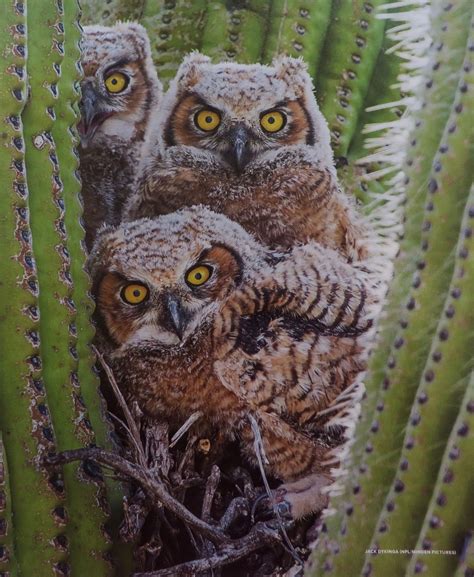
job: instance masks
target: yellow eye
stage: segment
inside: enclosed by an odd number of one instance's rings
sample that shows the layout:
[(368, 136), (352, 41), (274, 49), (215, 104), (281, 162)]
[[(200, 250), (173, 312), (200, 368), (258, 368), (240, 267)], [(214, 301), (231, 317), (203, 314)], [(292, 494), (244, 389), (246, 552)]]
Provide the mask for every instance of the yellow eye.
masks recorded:
[(270, 111), (262, 115), (260, 119), (260, 124), (263, 129), (267, 132), (274, 133), (280, 131), (286, 124), (286, 115), (280, 111), (274, 110), (275, 111)]
[(148, 288), (144, 285), (136, 283), (133, 283), (126, 286), (122, 289), (121, 296), (124, 301), (129, 304), (134, 305), (142, 303), (148, 296), (149, 292)]
[(210, 132), (214, 130), (220, 125), (221, 119), (219, 113), (212, 110), (204, 109), (196, 113), (194, 120), (197, 127), (203, 131)]
[(110, 93), (116, 94), (122, 92), (128, 86), (129, 80), (128, 76), (119, 72), (115, 72), (106, 77), (105, 82), (106, 89)]
[(203, 284), (208, 281), (212, 273), (212, 269), (207, 266), (202, 265), (194, 268), (189, 271), (186, 275), (186, 281), (189, 285), (194, 286), (199, 286)]

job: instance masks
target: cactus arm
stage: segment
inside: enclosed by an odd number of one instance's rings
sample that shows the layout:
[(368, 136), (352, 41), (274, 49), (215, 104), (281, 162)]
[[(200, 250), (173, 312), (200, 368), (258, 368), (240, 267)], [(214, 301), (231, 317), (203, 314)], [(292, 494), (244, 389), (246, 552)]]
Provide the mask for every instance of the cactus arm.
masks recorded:
[[(2, 187), (0, 198), (0, 243), (3, 255), (0, 288), (0, 340), (2, 352), (0, 356), (0, 428), (3, 433), (4, 450), (8, 455), (9, 479), (15, 525), (15, 555), (20, 571), (24, 567), (42, 567), (43, 575), (53, 575), (53, 567), (63, 564), (66, 556), (65, 551), (53, 546), (63, 531), (62, 510), (61, 479), (57, 476), (54, 485), (36, 466), (37, 458), (54, 448), (51, 438), (51, 422), (46, 408), (44, 387), (41, 377), (41, 361), (39, 356), (38, 313), (38, 286), (30, 230), (25, 164), (25, 145), (21, 115), (27, 98), (26, 79), (27, 22), (24, 3), (0, 3), (0, 142), (0, 180)], [(28, 500), (24, 495), (35, 496)]]
[[(400, 70), (400, 58), (392, 52), (387, 51), (395, 44), (386, 37), (376, 63), (364, 105), (365, 109), (361, 112), (356, 130), (348, 152), (349, 163), (338, 168), (338, 176), (347, 194), (355, 197), (373, 211), (373, 198), (381, 197), (390, 187), (391, 178), (395, 169), (393, 165), (393, 156), (387, 155), (385, 135), (389, 127), (396, 125), (402, 112), (405, 107), (400, 95), (401, 91), (396, 81)], [(368, 132), (379, 133), (374, 137), (367, 137)], [(366, 148), (375, 148), (374, 152), (368, 152)]]
[[(474, 503), (472, 497), (472, 488), (474, 484), (474, 469), (471, 465), (474, 461), (474, 372), (466, 390), (459, 414), (448, 441), (432, 497), (416, 547), (417, 550), (427, 549), (457, 551), (458, 555), (427, 555), (413, 554), (407, 573), (407, 577), (423, 574), (433, 577), (442, 577), (454, 574), (458, 563), (460, 564), (459, 570), (465, 569), (460, 575), (467, 576), (474, 568), (474, 549), (472, 541), (472, 520), (474, 516)], [(465, 559), (460, 561), (459, 557), (468, 538)]]
[(229, 9), (226, 3), (216, 0), (208, 2), (206, 24), (203, 32), (201, 50), (216, 60), (234, 60), (245, 63), (251, 63), (256, 62), (260, 59), (263, 49), (271, 3), (267, 0), (252, 0), (245, 4), (245, 9), (235, 8)]
[(287, 0), (273, 0), (267, 22), (267, 27), (261, 60), (264, 64), (271, 62), (272, 58), (282, 53), (295, 57), (302, 56), (308, 64), (308, 70), (312, 77), (316, 77), (319, 60), (326, 32), (330, 23), (331, 9), (331, 1), (323, 0), (324, 1), (307, 2), (303, 5), (295, 2), (287, 2)]
[[(451, 276), (456, 233), (467, 193), (472, 179), (472, 149), (466, 144), (469, 140), (471, 104), (461, 110), (455, 101), (451, 111), (453, 118), (447, 123), (442, 141), (438, 143), (439, 151), (433, 162), (431, 180), (436, 179), (437, 191), (428, 201), (424, 216), (429, 223), (422, 234), (421, 243), (423, 255), (408, 304), (408, 318), (401, 321), (406, 328), (397, 337), (386, 369), (381, 371), (384, 376), (384, 389), (374, 399), (372, 391), (381, 380), (369, 382), (370, 388), (368, 392), (377, 408), (373, 418), (367, 413), (363, 422), (362, 437), (359, 426), (358, 447), (364, 441), (366, 454), (365, 463), (358, 458), (360, 473), (352, 467), (354, 496), (338, 501), (340, 507), (355, 512), (342, 523), (345, 537), (338, 537), (341, 552), (334, 558), (331, 552), (331, 538), (324, 539), (325, 544), (316, 555), (319, 563), (330, 563), (336, 571), (353, 570), (358, 558), (368, 545), (385, 495), (383, 490), (393, 481), (394, 467), (401, 445), (403, 430), (428, 351), (432, 331), (432, 319), (439, 316)], [(329, 536), (337, 534), (339, 516), (333, 520), (328, 519)], [(395, 289), (395, 302), (400, 302), (403, 286)], [(458, 98), (463, 100), (464, 83), (460, 82), (458, 89)], [(390, 461), (380, 458), (380, 454), (390, 454)], [(387, 358), (386, 352), (378, 357), (377, 362)], [(454, 118), (456, 129), (451, 130)], [(394, 384), (403, 383), (403, 388)], [(385, 411), (384, 407), (390, 407), (390, 411)], [(429, 100), (425, 107), (432, 105)], [(415, 258), (412, 250), (410, 258)]]
[(316, 80), (316, 93), (322, 111), (329, 125), (335, 156), (346, 156), (357, 125), (359, 116), (362, 111), (370, 80), (382, 45), (385, 23), (376, 17), (377, 8), (383, 1), (377, 0), (369, 3), (364, 0), (358, 0), (353, 2), (340, 2), (335, 5), (330, 26), (326, 36)]
[[(61, 97), (56, 104), (56, 120), (53, 125), (52, 132), (59, 164), (65, 205), (64, 222), (68, 234), (67, 247), (70, 258), (70, 271), (73, 281), (72, 297), (77, 309), (74, 321), (74, 346), (77, 352), (77, 371), (75, 375), (76, 389), (72, 393), (76, 406), (80, 408), (82, 421), (89, 419), (93, 427), (96, 441), (100, 446), (111, 448), (109, 437), (110, 431), (105, 418), (105, 405), (100, 396), (98, 378), (93, 371), (95, 358), (89, 346), (94, 334), (90, 319), (93, 307), (89, 293), (89, 279), (84, 270), (85, 254), (82, 245), (84, 231), (80, 224), (81, 206), (79, 200), (80, 184), (77, 176), (78, 160), (74, 147), (78, 140), (75, 126), (78, 119), (76, 110), (79, 97), (78, 88), (80, 73), (78, 68), (80, 31), (77, 22), (79, 11), (76, 0), (65, 0), (64, 37), (65, 57), (57, 89)], [(102, 555), (111, 547), (104, 537), (103, 526), (108, 519), (108, 513), (96, 507), (88, 508), (87, 516), (81, 514), (87, 504), (78, 499), (76, 511), (72, 510), (72, 503), (67, 506), (72, 519), (78, 514), (82, 519), (81, 523), (75, 524), (76, 534), (71, 536), (71, 564), (74, 575), (85, 575), (93, 570), (107, 574), (109, 569)], [(117, 484), (110, 480), (106, 482), (108, 500), (112, 508), (111, 529), (117, 528), (121, 517), (122, 491)], [(104, 487), (91, 479), (87, 486), (81, 488), (91, 502), (104, 502)], [(120, 559), (120, 567), (125, 568), (127, 549), (121, 546), (115, 556)]]
[(7, 459), (1, 433), (0, 434), (0, 529), (0, 572), (11, 577), (18, 577), (18, 569), (15, 556), (13, 535), (14, 535), (12, 508), (10, 485)]
[[(472, 187), (460, 231), (460, 238), (456, 252), (456, 265), (446, 301), (416, 395), (417, 401), (412, 409), (396, 477), (388, 494), (371, 544), (370, 549), (397, 547), (399, 549), (414, 549), (424, 516), (429, 503), (430, 489), (434, 484), (443, 454), (444, 441), (448, 438), (462, 400), (463, 389), (461, 385), (469, 379), (474, 341), (474, 310), (469, 296), (474, 292), (474, 270), (472, 222), (469, 212), (474, 210), (474, 187)], [(404, 560), (408, 561), (407, 557), (398, 558), (388, 555), (366, 556), (366, 570), (371, 567), (375, 575), (384, 572), (394, 576), (405, 574)]]
[[(110, 437), (112, 427), (107, 423), (106, 407), (99, 388), (100, 382), (95, 370), (95, 356), (90, 347), (95, 332), (90, 320), (93, 310), (93, 302), (89, 294), (90, 280), (85, 270), (85, 255), (83, 247), (84, 231), (80, 223), (82, 208), (79, 198), (80, 184), (78, 177), (78, 158), (74, 147), (80, 141), (75, 127), (78, 120), (77, 103), (79, 99), (79, 82), (81, 75), (78, 67), (80, 31), (77, 21), (77, 6), (75, 0), (66, 0), (65, 6), (75, 17), (65, 19), (65, 51), (68, 57), (64, 62), (59, 88), (62, 99), (57, 102), (57, 119), (53, 127), (53, 137), (57, 145), (57, 152), (60, 168), (67, 167), (67, 170), (61, 170), (61, 178), (64, 187), (65, 215), (65, 223), (68, 234), (67, 246), (71, 261), (71, 274), (73, 281), (73, 299), (77, 309), (75, 318), (76, 346), (78, 361), (77, 373), (81, 395), (94, 431), (96, 444), (102, 447), (112, 449)], [(110, 478), (106, 478), (105, 482), (110, 510), (110, 518), (107, 523), (113, 538), (111, 555), (119, 564), (124, 576), (132, 572), (130, 547), (123, 544), (117, 545), (117, 534), (122, 515), (123, 490), (117, 482)], [(101, 526), (106, 519), (94, 519), (90, 522), (97, 521), (91, 530), (101, 532), (94, 541), (100, 544), (103, 540)], [(79, 572), (87, 573), (87, 568), (78, 565)]]
[(369, 86), (364, 105), (364, 109), (359, 116), (358, 123), (348, 154), (348, 158), (351, 164), (367, 155), (367, 126), (385, 127), (387, 123), (396, 121), (404, 107), (401, 98), (400, 89), (397, 85), (397, 77), (400, 71), (400, 59), (391, 49), (394, 43), (386, 36), (377, 60)]
[(150, 38), (153, 57), (160, 79), (165, 87), (173, 77), (184, 55), (201, 47), (201, 39), (206, 16), (207, 0), (177, 0), (173, 2), (166, 0), (148, 0), (145, 4), (140, 21), (146, 28)]
[(401, 260), (399, 269), (405, 269), (405, 273), (400, 277), (402, 281), (409, 279), (414, 269), (415, 260), (412, 253), (413, 247), (419, 247), (420, 233), (422, 228), (423, 212), (427, 191), (426, 182), (431, 170), (434, 156), (446, 125), (460, 73), (470, 26), (471, 12), (471, 3), (464, 1), (451, 4), (446, 0), (433, 0), (431, 11), (432, 31), (432, 45), (430, 49), (423, 90), (418, 96), (419, 101), (423, 104), (417, 114), (416, 126), (410, 138), (409, 150), (405, 162), (404, 170), (406, 178), (405, 192), (407, 201), (405, 213), (406, 217), (402, 255), (407, 254), (408, 258)]

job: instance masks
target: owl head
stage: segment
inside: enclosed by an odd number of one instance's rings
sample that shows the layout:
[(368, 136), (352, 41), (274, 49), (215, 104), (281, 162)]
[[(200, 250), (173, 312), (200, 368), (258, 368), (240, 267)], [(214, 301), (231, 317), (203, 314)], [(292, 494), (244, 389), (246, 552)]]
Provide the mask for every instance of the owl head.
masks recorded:
[(248, 65), (228, 62), (212, 64), (209, 58), (198, 53), (192, 53), (185, 58), (162, 104), (160, 115), (157, 119), (157, 130), (162, 136), (164, 148), (182, 144), (211, 152), (240, 172), (248, 164), (264, 153), (284, 146), (301, 145), (324, 148), (332, 161), (328, 126), (317, 105), (310, 76), (302, 60), (284, 56), (277, 57), (270, 66), (255, 64)]
[(86, 147), (92, 143), (98, 143), (118, 138), (129, 141), (139, 132), (143, 135), (149, 113), (156, 105), (162, 93), (162, 88), (157, 76), (152, 60), (149, 40), (146, 31), (141, 25), (134, 23), (119, 23), (112, 27), (96, 26), (85, 26), (81, 42), (82, 50), (81, 64), (85, 75), (81, 84), (82, 96), (80, 104), (81, 120), (79, 126), (82, 147)]
[(93, 288), (97, 304), (98, 325), (117, 347), (129, 347), (146, 346), (164, 350), (174, 347), (182, 348), (199, 338), (212, 324), (212, 320), (231, 292), (249, 276), (265, 266), (267, 252), (236, 223), (201, 206), (196, 206), (153, 219), (143, 219), (103, 230), (97, 239), (90, 257), (90, 268), (94, 281)]

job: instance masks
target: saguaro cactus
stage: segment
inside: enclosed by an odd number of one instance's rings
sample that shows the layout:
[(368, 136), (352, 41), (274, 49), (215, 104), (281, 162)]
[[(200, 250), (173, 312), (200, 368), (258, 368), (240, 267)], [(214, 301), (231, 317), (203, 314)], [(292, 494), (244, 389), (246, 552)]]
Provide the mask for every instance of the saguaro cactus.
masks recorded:
[[(473, 382), (470, 378), (474, 323), (468, 299), (473, 290), (472, 224), (474, 212), (472, 184), (474, 155), (470, 135), (473, 119), (472, 4), (469, 0), (407, 0), (383, 7), (381, 0), (319, 1), (302, 4), (277, 0), (224, 1), (192, 0), (83, 0), (83, 22), (111, 24), (118, 19), (139, 19), (148, 29), (159, 74), (165, 82), (172, 77), (184, 54), (197, 48), (215, 58), (268, 62), (279, 52), (304, 57), (314, 78), (317, 96), (330, 127), (336, 157), (348, 157), (349, 165), (338, 169), (344, 185), (374, 213), (390, 239), (400, 228), (398, 220), (402, 195), (406, 197), (404, 236), (379, 342), (367, 379), (367, 396), (351, 454), (348, 479), (331, 501), (332, 516), (326, 516), (307, 575), (414, 575), (423, 570), (436, 577), (474, 569), (474, 550), (469, 534), (472, 446)], [(12, 576), (116, 575), (108, 558), (114, 547), (104, 529), (106, 521), (116, 529), (121, 493), (111, 481), (106, 489), (94, 467), (67, 465), (63, 471), (45, 471), (40, 458), (49, 452), (92, 444), (108, 445), (108, 432), (89, 345), (93, 332), (89, 318), (92, 309), (81, 241), (78, 166), (75, 154), (79, 68), (78, 0), (12, 0), (0, 4), (0, 243), (4, 256), (0, 278), (0, 570)], [(371, 556), (364, 551), (375, 548), (465, 549), (465, 556)], [(120, 575), (131, 575), (129, 552), (121, 547)]]
[[(98, 412), (97, 383), (91, 372), (83, 337), (91, 334), (85, 323), (87, 312), (83, 307), (86, 294), (82, 268), (85, 256), (78, 243), (83, 233), (77, 218), (77, 183), (74, 176), (77, 162), (72, 151), (74, 142), (70, 127), (77, 122), (73, 107), (78, 98), (76, 87), (79, 50), (77, 45), (79, 8), (75, 0), (61, 2), (47, 0), (40, 2), (4, 2), (0, 8), (1, 46), (0, 54), (1, 196), (0, 243), (4, 252), (0, 289), (1, 304), (0, 425), (3, 436), (2, 454), (4, 467), (2, 482), (6, 505), (4, 521), (7, 529), (2, 558), (9, 560), (9, 575), (110, 575), (113, 568), (106, 557), (111, 545), (103, 526), (109, 515), (103, 483), (89, 467), (66, 466), (63, 471), (46, 471), (41, 465), (41, 458), (49, 451), (87, 445), (95, 440), (89, 419), (103, 432), (105, 426)], [(83, 397), (94, 399), (87, 412)], [(76, 303), (82, 308), (78, 315)]]

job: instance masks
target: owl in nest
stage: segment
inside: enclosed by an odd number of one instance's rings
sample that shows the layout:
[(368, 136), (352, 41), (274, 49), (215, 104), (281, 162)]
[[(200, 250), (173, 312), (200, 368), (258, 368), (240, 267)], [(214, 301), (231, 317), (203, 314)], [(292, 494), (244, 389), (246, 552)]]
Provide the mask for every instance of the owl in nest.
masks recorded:
[(245, 458), (256, 465), (255, 441), (260, 439), (265, 472), (284, 482), (274, 493), (282, 511), (296, 518), (325, 507), (328, 488), (335, 478), (354, 425), (362, 388), (361, 380), (381, 303), (382, 285), (356, 265), (347, 263), (337, 252), (313, 242), (280, 252), (265, 247), (236, 222), (199, 205), (153, 219), (142, 219), (100, 231), (89, 261), (97, 307), (96, 318), (100, 344), (129, 403), (135, 401), (145, 414), (163, 419), (176, 428), (197, 412), (204, 427), (222, 432), (229, 440), (238, 440)]
[(368, 257), (373, 239), (370, 228), (358, 213), (355, 205), (340, 189), (333, 160), (328, 126), (317, 105), (310, 76), (303, 61), (289, 57), (278, 57), (270, 66), (229, 63), (212, 64), (208, 58), (198, 53), (193, 53), (185, 58), (150, 127), (146, 140), (137, 191), (125, 207), (124, 219), (129, 220), (166, 214), (187, 206), (203, 204), (239, 223), (260, 241), (274, 248), (286, 248), (313, 240), (337, 251), (350, 261)]
[(82, 97), (80, 104), (81, 119), (78, 127), (80, 135), (80, 166), (86, 235), (86, 245), (90, 249), (97, 230), (102, 223), (117, 224), (124, 203), (133, 189), (148, 120), (152, 111), (157, 107), (162, 91), (151, 57), (150, 45), (145, 29), (137, 23), (119, 23), (112, 27), (96, 26), (86, 26), (83, 33), (81, 62), (85, 75), (81, 83)]

